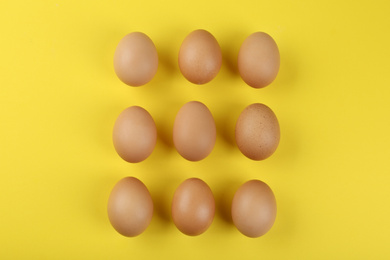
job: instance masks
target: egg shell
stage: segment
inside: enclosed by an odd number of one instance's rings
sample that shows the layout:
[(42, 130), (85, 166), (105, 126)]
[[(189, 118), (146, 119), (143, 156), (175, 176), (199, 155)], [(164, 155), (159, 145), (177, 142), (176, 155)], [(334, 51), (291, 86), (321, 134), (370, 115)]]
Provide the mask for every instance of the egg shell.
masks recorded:
[(107, 209), (108, 215), (110, 222), (116, 231), (124, 236), (133, 237), (142, 233), (150, 224), (153, 214), (153, 202), (150, 193), (144, 184), (139, 180), (133, 177), (127, 177), (120, 180), (113, 188), (109, 197)]
[(181, 156), (190, 161), (198, 161), (203, 159), (209, 155), (213, 149), (216, 141), (216, 126), (212, 115), (208, 108), (203, 103), (196, 101), (191, 101), (182, 106), (176, 116), (173, 129), (173, 141), (175, 147)]
[(197, 178), (191, 178), (184, 181), (175, 191), (172, 203), (172, 215), (173, 221), (177, 228), (183, 233), (190, 236), (194, 236), (202, 234), (208, 229), (212, 222), (215, 214), (215, 203), (212, 191), (205, 182)]
[(146, 84), (153, 78), (157, 71), (158, 65), (158, 54), (155, 46), (151, 39), (146, 34), (139, 32), (134, 32), (127, 35), (121, 39), (115, 51), (114, 58), (114, 70), (119, 79), (126, 84), (132, 86), (140, 86)]
[(255, 238), (263, 235), (269, 231), (275, 222), (277, 210), (275, 197), (269, 186), (264, 182), (257, 180), (252, 180), (243, 184), (235, 193), (232, 203), (231, 211), (233, 223), (241, 233), (249, 237)]
[(135, 163), (145, 160), (153, 151), (157, 141), (157, 132), (155, 122), (149, 113), (141, 107), (137, 106), (133, 106), (123, 110), (116, 120), (113, 130), (113, 143), (116, 151), (121, 158), (128, 162)]
[(182, 73), (187, 80), (195, 84), (204, 84), (212, 80), (218, 73), (222, 64), (222, 55), (220, 47), (214, 36), (206, 30), (195, 30), (188, 35), (184, 40), (180, 48), (178, 58), (179, 67)]
[(240, 48), (238, 56), (238, 68), (241, 78), (250, 86), (256, 88), (262, 88), (274, 81), (278, 73), (280, 65), (280, 56), (278, 46), (271, 36), (263, 32), (255, 32), (245, 39)]
[(280, 129), (278, 121), (275, 114), (268, 106), (258, 103), (250, 105), (243, 110), (237, 121), (235, 129), (235, 137), (238, 148), (245, 156), (253, 160), (264, 160), (273, 154), (276, 150), (279, 144), (280, 138)]

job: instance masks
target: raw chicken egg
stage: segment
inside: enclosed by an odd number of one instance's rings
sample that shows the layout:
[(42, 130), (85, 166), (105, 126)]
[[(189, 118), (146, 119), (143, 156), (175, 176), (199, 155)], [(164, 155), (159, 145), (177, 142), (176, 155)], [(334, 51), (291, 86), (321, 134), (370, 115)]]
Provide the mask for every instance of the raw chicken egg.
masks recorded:
[(157, 141), (157, 132), (155, 122), (149, 113), (141, 107), (137, 106), (133, 106), (123, 110), (116, 120), (113, 131), (113, 144), (119, 156), (127, 162), (136, 163), (145, 160), (153, 151)]
[(280, 64), (280, 56), (277, 44), (275, 42), (271, 36), (263, 32), (256, 32), (251, 35), (243, 42), (239, 51), (238, 60), (238, 70), (243, 80), (250, 86), (256, 88), (261, 88), (270, 84), (276, 77), (278, 73)]
[(258, 180), (252, 180), (243, 184), (236, 192), (234, 196), (231, 209), (232, 219), (234, 224), (241, 233), (249, 237), (258, 237), (263, 235), (269, 231), (275, 222), (277, 209), (275, 197), (269, 186), (263, 182)]
[(267, 105), (256, 103), (245, 108), (240, 115), (237, 121), (235, 129), (235, 137), (238, 148), (245, 156), (253, 160), (262, 160), (267, 158), (273, 154), (277, 148), (280, 140), (280, 129), (278, 121), (275, 114)]
[(213, 149), (216, 141), (216, 126), (212, 115), (208, 108), (203, 103), (196, 101), (192, 101), (187, 103), (181, 108), (176, 116), (173, 129), (173, 138), (174, 146), (181, 156), (190, 161), (198, 161), (203, 159), (209, 155)]
[(117, 47), (114, 56), (114, 66), (115, 72), (120, 80), (126, 84), (132, 86), (140, 86), (145, 84), (151, 80), (157, 72), (158, 64), (158, 56), (156, 48), (153, 42), (146, 34), (139, 32), (133, 32), (122, 38)]
[(195, 84), (204, 84), (212, 80), (218, 73), (221, 67), (222, 61), (222, 55), (220, 47), (214, 36), (206, 30), (195, 30), (188, 35), (184, 40), (180, 48), (178, 59), (179, 67), (182, 73), (187, 80)]
[(139, 180), (133, 177), (127, 177), (120, 180), (113, 188), (109, 197), (107, 210), (109, 219), (112, 225), (116, 231), (124, 236), (131, 237), (139, 235), (147, 228), (151, 221), (153, 214), (153, 204), (151, 196), (145, 185)]
[(215, 212), (215, 201), (211, 190), (205, 182), (196, 178), (191, 178), (184, 181), (175, 191), (172, 203), (172, 215), (173, 221), (177, 228), (183, 233), (190, 236), (194, 236), (199, 235), (206, 231), (211, 224), (213, 220)]

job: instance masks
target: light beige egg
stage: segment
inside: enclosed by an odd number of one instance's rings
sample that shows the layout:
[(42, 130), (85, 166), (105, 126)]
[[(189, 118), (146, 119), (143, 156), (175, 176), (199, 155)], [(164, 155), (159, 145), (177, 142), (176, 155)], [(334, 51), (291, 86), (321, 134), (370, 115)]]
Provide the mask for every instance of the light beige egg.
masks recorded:
[(279, 144), (280, 138), (280, 129), (278, 121), (275, 114), (267, 105), (256, 103), (245, 108), (241, 113), (237, 121), (235, 129), (235, 135), (236, 143), (240, 151), (247, 157), (253, 160), (264, 160), (273, 154), (276, 150)]
[(157, 71), (158, 65), (158, 56), (156, 48), (153, 42), (146, 34), (139, 32), (133, 32), (121, 39), (115, 51), (114, 58), (114, 70), (119, 79), (126, 84), (132, 86), (140, 86), (146, 84), (153, 78)]
[(189, 81), (195, 84), (204, 84), (212, 80), (218, 73), (221, 67), (222, 61), (222, 55), (220, 47), (214, 36), (206, 30), (195, 30), (188, 35), (184, 40), (179, 50), (178, 61), (180, 70), (185, 78)]
[(120, 180), (113, 188), (109, 197), (107, 209), (108, 215), (110, 222), (116, 231), (124, 236), (133, 237), (138, 235), (145, 231), (152, 219), (153, 213), (153, 202), (150, 193), (144, 184), (139, 180), (133, 177), (127, 177)]
[(179, 186), (175, 192), (172, 203), (172, 215), (173, 221), (177, 228), (183, 233), (190, 236), (200, 235), (207, 230), (213, 221), (215, 210), (215, 203), (212, 191), (205, 182), (197, 178), (191, 178), (186, 180)]
[(232, 203), (231, 211), (233, 223), (241, 233), (249, 237), (258, 237), (267, 233), (272, 227), (276, 218), (277, 209), (275, 196), (269, 186), (264, 182), (257, 180), (252, 180), (243, 184), (235, 193)]
[(280, 56), (278, 46), (271, 36), (263, 32), (255, 32), (245, 39), (240, 48), (238, 58), (238, 70), (243, 80), (250, 86), (256, 88), (262, 88), (272, 83), (276, 77), (278, 73), (280, 65)]
[(181, 156), (190, 161), (198, 161), (203, 159), (209, 155), (213, 149), (216, 141), (216, 126), (212, 115), (208, 108), (203, 103), (196, 101), (192, 101), (185, 104), (179, 111), (176, 116), (173, 129), (173, 138), (174, 146)]
[(121, 158), (127, 162), (136, 163), (140, 162), (146, 159), (153, 151), (157, 141), (157, 132), (155, 123), (151, 115), (144, 109), (138, 106), (133, 106), (123, 110), (116, 120), (113, 130), (113, 143), (116, 151)]

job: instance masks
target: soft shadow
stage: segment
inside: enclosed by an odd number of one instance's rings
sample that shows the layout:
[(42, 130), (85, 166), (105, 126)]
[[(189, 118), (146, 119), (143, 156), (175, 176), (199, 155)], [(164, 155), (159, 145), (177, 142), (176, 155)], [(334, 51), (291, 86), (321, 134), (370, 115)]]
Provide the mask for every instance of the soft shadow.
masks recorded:
[(235, 135), (235, 126), (238, 118), (240, 114), (245, 107), (245, 102), (241, 102), (227, 103), (225, 102), (222, 106), (224, 107), (221, 112), (217, 114), (215, 118), (217, 131), (217, 135), (218, 135), (228, 144), (230, 148), (234, 148), (236, 146)]
[(170, 213), (168, 209), (167, 208), (165, 196), (165, 193), (162, 191), (155, 188), (152, 193), (151, 195), (154, 203), (154, 214), (160, 218), (163, 222), (170, 222)]
[[(299, 81), (300, 71), (299, 52), (294, 51), (294, 49), (282, 43), (283, 44), (279, 44), (280, 58), (281, 62), (279, 71), (277, 76), (274, 82), (270, 86), (274, 91), (274, 95), (288, 95), (298, 86), (297, 82)], [(311, 75), (306, 75), (309, 77)]]
[(241, 181), (238, 177), (237, 179), (225, 179), (218, 184), (219, 189), (214, 191), (214, 194), (216, 206), (216, 214), (224, 221), (230, 224), (232, 223), (231, 210), (231, 206), (234, 195), (236, 191), (241, 184), (242, 180)]
[(176, 115), (180, 108), (183, 104), (183, 102), (174, 101), (170, 101), (166, 100), (164, 105), (161, 105), (159, 109), (158, 113), (155, 117), (155, 121), (157, 129), (158, 137), (164, 145), (171, 148), (174, 147), (173, 142), (173, 128)]
[[(171, 28), (171, 30), (167, 32), (162, 35), (157, 35), (152, 39), (156, 47), (158, 54), (159, 63), (158, 70), (155, 76), (152, 81), (147, 84), (149, 91), (154, 91), (151, 94), (157, 95), (162, 97), (165, 95), (169, 95), (170, 91), (170, 86), (173, 82), (176, 77), (180, 75), (180, 72), (178, 66), (178, 54), (181, 43), (185, 36), (182, 28)], [(161, 86), (165, 86), (165, 88), (161, 88)]]
[[(163, 46), (156, 46), (158, 54), (159, 63), (157, 72), (152, 81), (145, 85), (150, 85), (148, 88), (149, 90), (155, 92), (156, 90), (159, 94), (164, 93), (168, 93), (167, 87), (169, 88), (170, 84), (172, 81), (176, 72), (175, 60), (170, 54), (170, 50)], [(160, 87), (164, 85), (164, 88)]]
[(295, 120), (296, 115), (292, 112), (285, 112), (283, 117), (279, 120), (281, 132), (281, 137), (279, 145), (277, 150), (274, 155), (278, 161), (283, 161), (283, 165), (276, 165), (276, 167), (279, 167), (284, 170), (287, 164), (292, 171), (299, 162), (299, 158), (302, 154), (302, 135), (300, 129), (301, 128), (298, 120)]
[(164, 176), (160, 176), (158, 181), (153, 184), (149, 189), (154, 203), (154, 207), (155, 215), (161, 220), (166, 223), (171, 222), (171, 203), (175, 189), (176, 189), (179, 182), (180, 182), (178, 178), (172, 176), (168, 173), (165, 174), (163, 170), (160, 174)]
[(294, 238), (297, 233), (297, 226), (296, 224), (300, 222), (297, 219), (297, 211), (298, 207), (297, 207), (295, 202), (289, 194), (284, 193), (282, 194), (277, 194), (277, 216), (274, 225), (270, 231), (269, 235), (277, 238), (280, 244), (285, 244), (291, 242)]
[[(171, 130), (170, 132), (170, 127), (166, 125), (158, 127), (157, 128), (158, 141), (161, 141), (165, 148), (171, 148), (173, 147), (172, 132)], [(159, 126), (161, 123), (162, 122), (159, 122)]]
[(159, 49), (158, 47), (159, 66), (161, 70), (161, 74), (163, 73), (167, 75), (167, 76), (171, 76), (171, 75), (176, 73), (177, 66), (176, 65), (177, 63), (175, 57), (173, 57), (170, 53), (171, 51), (165, 47), (160, 47)]
[(237, 64), (237, 59), (239, 51), (240, 48), (242, 43), (249, 34), (250, 33), (243, 30), (239, 30), (241, 31), (232, 31), (224, 37), (218, 41), (221, 47), (222, 54), (223, 58), (223, 66), (225, 66), (230, 75), (236, 76), (239, 76)]

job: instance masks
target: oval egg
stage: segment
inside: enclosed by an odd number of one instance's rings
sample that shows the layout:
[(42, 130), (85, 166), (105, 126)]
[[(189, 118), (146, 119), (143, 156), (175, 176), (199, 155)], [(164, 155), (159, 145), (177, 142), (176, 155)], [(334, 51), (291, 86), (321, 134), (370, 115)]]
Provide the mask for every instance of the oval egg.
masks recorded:
[(146, 34), (139, 32), (133, 32), (121, 39), (115, 51), (114, 58), (114, 70), (119, 79), (126, 84), (132, 86), (140, 86), (145, 84), (151, 80), (157, 72), (158, 64), (158, 56), (156, 48), (151, 39)]
[(109, 197), (107, 211), (110, 222), (116, 231), (124, 236), (131, 237), (139, 235), (147, 228), (151, 221), (153, 214), (153, 204), (151, 196), (145, 185), (137, 179), (133, 177), (127, 177), (120, 180), (113, 188)]
[(203, 159), (211, 153), (216, 141), (216, 126), (212, 115), (208, 108), (203, 103), (196, 101), (192, 101), (187, 103), (181, 108), (176, 116), (173, 129), (173, 138), (174, 146), (181, 156), (190, 161), (198, 161)]
[(218, 73), (222, 64), (222, 55), (220, 47), (214, 36), (206, 30), (195, 30), (188, 35), (184, 40), (180, 48), (178, 58), (179, 67), (184, 77), (189, 81), (195, 84), (204, 84), (212, 80)]
[(249, 237), (258, 237), (263, 235), (269, 231), (275, 222), (277, 209), (275, 197), (269, 186), (263, 182), (258, 180), (252, 180), (243, 184), (236, 192), (233, 199), (231, 211), (233, 223), (241, 233)]
[(113, 143), (116, 151), (121, 158), (128, 162), (135, 163), (143, 161), (152, 153), (157, 141), (157, 133), (156, 126), (152, 117), (146, 110), (138, 106), (134, 106), (124, 109), (116, 120), (113, 131)]
[(261, 88), (270, 84), (276, 77), (278, 73), (280, 65), (280, 56), (277, 44), (276, 43), (271, 36), (263, 32), (255, 32), (245, 39), (240, 48), (238, 56), (238, 70), (243, 80), (250, 86), (256, 88)]
[(194, 236), (199, 235), (206, 231), (211, 224), (213, 220), (215, 212), (215, 201), (211, 190), (205, 182), (196, 178), (191, 178), (184, 181), (175, 191), (172, 203), (172, 215), (173, 221), (177, 228), (183, 233), (190, 236)]
[(238, 148), (245, 156), (253, 160), (262, 160), (267, 158), (273, 154), (277, 148), (280, 140), (280, 129), (278, 121), (275, 114), (270, 108), (263, 104), (255, 103), (245, 108), (240, 115), (237, 121), (235, 129), (235, 137)]

